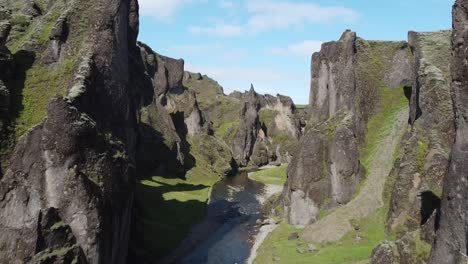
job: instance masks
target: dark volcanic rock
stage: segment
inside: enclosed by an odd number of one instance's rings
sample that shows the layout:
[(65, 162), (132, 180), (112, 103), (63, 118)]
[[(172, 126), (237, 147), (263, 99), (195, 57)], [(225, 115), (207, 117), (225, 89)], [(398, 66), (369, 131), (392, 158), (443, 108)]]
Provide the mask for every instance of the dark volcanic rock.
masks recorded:
[[(105, 0), (95, 3), (84, 1), (70, 3), (70, 9), (81, 7), (80, 16), (86, 16), (87, 12), (100, 13), (99, 17), (93, 22), (92, 30), (88, 31), (86, 26), (81, 31), (91, 44), (78, 52), (91, 55), (83, 57), (80, 67), (76, 68), (75, 77), (68, 87), (69, 95), (65, 98), (58, 98), (51, 101), (47, 111), (47, 119), (26, 133), (19, 139), (10, 158), (10, 165), (0, 182), (0, 229), (0, 263), (27, 263), (37, 253), (44, 253), (35, 256), (41, 259), (54, 253), (56, 247), (65, 247), (66, 254), (50, 262), (67, 263), (69, 257), (81, 263), (124, 263), (126, 259), (132, 204), (132, 192), (134, 172), (135, 144), (137, 140), (136, 111), (131, 94), (132, 77), (129, 62), (130, 54), (138, 54), (136, 47), (137, 17), (129, 15), (137, 4), (134, 0)], [(47, 233), (48, 224), (43, 222), (41, 216), (54, 218), (58, 216), (69, 229), (61, 233)], [(34, 44), (22, 47), (33, 52), (39, 52), (44, 49), (35, 50)], [(57, 208), (55, 217), (46, 211), (51, 208)], [(37, 243), (42, 240), (43, 248), (37, 248)], [(66, 49), (76, 48), (72, 42)]]
[(260, 129), (260, 125), (258, 113), (260, 106), (258, 95), (252, 88), (247, 94), (240, 115), (240, 124), (235, 135), (232, 141), (232, 148), (234, 156), (241, 166), (247, 166), (251, 155), (254, 149), (254, 146), (257, 139), (258, 133)]
[[(390, 230), (406, 226), (411, 232), (423, 225), (433, 211), (438, 209), (438, 203), (442, 190), (442, 182), (447, 173), (450, 155), (448, 151), (452, 148), (454, 136), (453, 116), (453, 110), (448, 77), (448, 67), (450, 56), (450, 31), (441, 31), (430, 33), (423, 33), (409, 32), (409, 42), (414, 58), (414, 73), (415, 79), (411, 88), (410, 119), (411, 130), (409, 130), (404, 138), (404, 151), (400, 163), (395, 163), (394, 170), (397, 175), (391, 199), (388, 223)], [(437, 55), (430, 50), (438, 50)]]
[(439, 228), (436, 233), (436, 239), (429, 263), (436, 264), (441, 264), (466, 263), (468, 254), (467, 250), (468, 240), (466, 235), (468, 228), (468, 217), (466, 213), (468, 210), (468, 202), (467, 198), (468, 188), (468, 137), (467, 139), (468, 127), (467, 123), (468, 115), (468, 67), (466, 63), (468, 42), (468, 1), (464, 0), (457, 0), (453, 8), (452, 58), (451, 65), (451, 74), (452, 80), (451, 87), (454, 101), (456, 132), (455, 143), (452, 150), (452, 157), (448, 174), (444, 181), (444, 189), (441, 207)]
[[(331, 157), (331, 152), (337, 153), (330, 148), (335, 145), (339, 147), (346, 147), (337, 145), (335, 141), (341, 139), (336, 135), (354, 130), (352, 121), (355, 117), (351, 111), (354, 107), (353, 95), (355, 86), (354, 71), (355, 48), (356, 34), (352, 32), (345, 32), (339, 41), (324, 44), (320, 53), (315, 53), (313, 57), (311, 94), (310, 95), (311, 118), (313, 124), (319, 124), (330, 119), (336, 119), (336, 124), (345, 124), (336, 131), (332, 131), (334, 140), (329, 141), (326, 129), (327, 125), (310, 129), (305, 133), (295, 157), (289, 167), (287, 184), (284, 193), (284, 201), (289, 222), (295, 225), (306, 225), (315, 220), (321, 205), (332, 195), (335, 203), (346, 203), (354, 191), (360, 176), (358, 159), (348, 160), (344, 163), (338, 162), (337, 157)], [(351, 177), (352, 181), (346, 182), (346, 186), (342, 186), (340, 182), (331, 187), (329, 175), (325, 172), (331, 171), (328, 163), (329, 158), (334, 158), (334, 165), (343, 166), (349, 162), (354, 163), (349, 170), (334, 170), (346, 173), (337, 177)], [(356, 139), (353, 137), (348, 145), (351, 149), (343, 149), (342, 154), (348, 157), (356, 157), (358, 153)], [(335, 190), (344, 189), (350, 190), (342, 197), (343, 192)], [(332, 71), (333, 66), (337, 68)]]
[(80, 247), (76, 244), (76, 240), (70, 227), (64, 224), (63, 220), (59, 216), (58, 211), (54, 208), (50, 208), (39, 212), (39, 225), (38, 230), (39, 230), (36, 248), (36, 254), (31, 261), (31, 263), (76, 263), (86, 263), (84, 255)]
[(288, 170), (288, 180), (283, 193), (286, 215), (291, 224), (303, 226), (316, 220), (320, 208), (336, 206), (350, 201), (365, 172), (359, 161), (361, 149), (365, 144), (367, 133), (367, 123), (372, 116), (380, 111), (383, 100), (380, 89), (400, 89), (403, 96), (402, 86), (407, 84), (412, 78), (411, 66), (412, 62), (407, 43), (402, 42), (368, 41), (358, 38), (354, 32), (346, 31), (338, 41), (323, 44), (321, 51), (312, 55), (312, 75), (308, 122), (306, 130)]
[(273, 162), (289, 163), (296, 148), (298, 139), (302, 135), (299, 120), (296, 116), (296, 108), (291, 98), (286, 96), (278, 95), (276, 97), (268, 94), (262, 95), (256, 93), (252, 84), (250, 91), (244, 93), (234, 92), (228, 96), (239, 100), (244, 104), (241, 111), (239, 125), (236, 129), (236, 133), (231, 141), (232, 148), (238, 162), (243, 166), (249, 164), (257, 166), (261, 166)]

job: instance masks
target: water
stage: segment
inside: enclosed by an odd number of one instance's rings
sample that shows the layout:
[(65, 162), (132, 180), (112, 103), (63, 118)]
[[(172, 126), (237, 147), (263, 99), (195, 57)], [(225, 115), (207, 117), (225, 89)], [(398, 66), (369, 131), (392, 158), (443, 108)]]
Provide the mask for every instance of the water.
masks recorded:
[(214, 185), (203, 222), (195, 226), (187, 237), (171, 255), (161, 263), (171, 263), (194, 264), (202, 263), (215, 264), (223, 264), (246, 263), (251, 251), (253, 244), (253, 237), (258, 231), (257, 220), (263, 218), (261, 211), (261, 205), (256, 196), (263, 192), (263, 184), (251, 180), (247, 177), (247, 173), (242, 173), (234, 177), (224, 179)]

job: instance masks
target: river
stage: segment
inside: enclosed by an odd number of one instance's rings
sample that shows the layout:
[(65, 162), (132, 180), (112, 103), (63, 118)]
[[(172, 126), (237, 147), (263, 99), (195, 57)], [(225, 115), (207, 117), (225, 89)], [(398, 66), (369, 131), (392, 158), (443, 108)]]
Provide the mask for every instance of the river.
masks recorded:
[(259, 198), (264, 192), (264, 184), (249, 179), (246, 172), (243, 172), (234, 177), (225, 178), (213, 186), (210, 199), (208, 203), (205, 217), (203, 221), (195, 226), (187, 236), (173, 252), (161, 262), (167, 264), (171, 263), (192, 264), (204, 263), (213, 264), (223, 264), (246, 263), (251, 252), (255, 237), (259, 230), (256, 220), (263, 219)]

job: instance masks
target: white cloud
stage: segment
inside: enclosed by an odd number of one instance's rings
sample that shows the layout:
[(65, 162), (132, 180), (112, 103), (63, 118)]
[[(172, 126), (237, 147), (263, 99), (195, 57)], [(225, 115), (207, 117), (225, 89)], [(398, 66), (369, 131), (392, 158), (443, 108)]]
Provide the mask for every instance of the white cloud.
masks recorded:
[(213, 26), (202, 27), (198, 26), (193, 26), (189, 27), (189, 33), (193, 34), (194, 35), (206, 35), (224, 37), (234, 37), (241, 36), (244, 32), (243, 28), (241, 26), (233, 25), (229, 25), (221, 23), (220, 23)]
[(206, 0), (139, 0), (140, 12), (141, 15), (154, 17), (163, 20), (168, 20), (172, 18), (176, 13), (180, 9), (185, 5), (192, 3), (201, 2), (206, 2)]
[(209, 76), (216, 80), (230, 81), (267, 82), (271, 82), (288, 81), (297, 80), (300, 76), (296, 74), (292, 74), (268, 69), (248, 68), (238, 67), (202, 67), (189, 64), (186, 64), (186, 68), (188, 71), (197, 72), (208, 75)]
[(268, 48), (267, 51), (275, 55), (285, 56), (289, 56), (292, 55), (301, 57), (310, 56), (315, 52), (320, 51), (322, 42), (321, 41), (311, 40), (306, 40), (301, 42), (292, 44), (287, 47), (283, 48), (274, 47), (272, 48)]
[[(189, 28), (189, 33), (197, 35), (208, 35), (222, 37), (236, 37), (248, 34), (249, 35), (276, 30), (285, 30), (298, 27), (303, 27), (309, 24), (317, 23), (320, 24), (326, 24), (333, 23), (337, 21), (352, 22), (356, 20), (359, 16), (357, 12), (349, 8), (341, 6), (324, 6), (312, 3), (296, 2), (289, 0), (248, 0), (242, 8), (246, 15), (244, 23), (226, 23), (226, 20), (219, 21), (213, 25), (207, 26), (193, 26)], [(217, 3), (222, 7), (226, 9), (239, 11), (240, 5), (229, 0), (221, 0)]]
[(351, 22), (355, 20), (359, 17), (358, 13), (351, 9), (340, 6), (322, 6), (318, 4), (310, 3), (299, 3), (290, 1), (252, 0), (247, 3), (248, 12), (252, 15), (251, 16), (248, 21), (248, 27), (255, 32), (260, 32), (278, 29), (287, 29), (296, 26), (303, 26), (309, 23), (331, 23), (337, 20), (348, 22)]
[(235, 1), (225, 0), (220, 0), (218, 3), (219, 6), (224, 9), (233, 9), (237, 7), (237, 3), (233, 2)]

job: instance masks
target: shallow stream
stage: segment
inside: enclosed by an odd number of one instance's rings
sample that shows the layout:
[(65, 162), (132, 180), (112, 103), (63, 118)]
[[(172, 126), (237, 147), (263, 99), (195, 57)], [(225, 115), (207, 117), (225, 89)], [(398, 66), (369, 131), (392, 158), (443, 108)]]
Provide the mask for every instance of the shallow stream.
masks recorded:
[(213, 186), (205, 217), (203, 221), (194, 227), (188, 235), (172, 253), (169, 257), (165, 258), (162, 263), (203, 264), (201, 263), (216, 264), (223, 264), (246, 263), (251, 252), (254, 241), (253, 240), (259, 229), (257, 225), (257, 220), (262, 219), (261, 206), (258, 197), (264, 192), (264, 185), (255, 181), (249, 179), (246, 172), (243, 172), (234, 177), (227, 178), (222, 180)]

